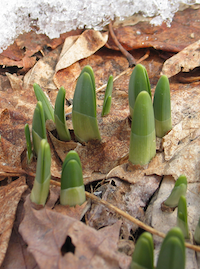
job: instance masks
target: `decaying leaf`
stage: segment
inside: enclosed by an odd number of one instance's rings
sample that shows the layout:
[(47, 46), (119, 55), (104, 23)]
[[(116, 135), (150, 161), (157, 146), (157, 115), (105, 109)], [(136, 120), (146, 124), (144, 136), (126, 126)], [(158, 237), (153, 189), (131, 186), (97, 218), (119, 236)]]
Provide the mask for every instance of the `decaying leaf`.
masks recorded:
[(174, 127), (163, 139), (163, 145), (165, 156), (165, 160), (169, 160), (174, 156), (176, 152), (180, 151), (182, 149), (192, 141), (196, 139), (200, 134), (200, 112), (198, 112), (198, 113), (190, 115), (184, 118), (181, 122), (174, 126)]
[(200, 60), (200, 40), (198, 40), (198, 41), (188, 46), (181, 51), (177, 54), (166, 60), (163, 66), (161, 74), (164, 75), (165, 75), (169, 78), (179, 73), (180, 72), (188, 72), (199, 66)]
[(16, 209), (22, 194), (27, 188), (25, 177), (21, 177), (6, 186), (1, 186), (0, 189), (0, 205), (1, 203), (0, 212), (0, 265), (1, 265), (5, 256), (7, 249), (12, 230), (15, 217)]
[(11, 269), (16, 268), (25, 269), (29, 269), (33, 268), (35, 269), (39, 269), (35, 260), (33, 256), (30, 252), (27, 251), (27, 246), (20, 234), (19, 235), (18, 229), (21, 222), (24, 216), (24, 209), (23, 205), (24, 203), (24, 199), (27, 195), (28, 191), (27, 190), (22, 196), (17, 208), (14, 224), (9, 242), (8, 248), (3, 262), (1, 268)]
[(69, 37), (70, 40), (67, 38), (63, 47), (60, 58), (56, 66), (55, 72), (68, 67), (81, 59), (86, 58), (93, 54), (99, 49), (103, 46), (104, 46), (106, 42), (108, 37), (108, 33), (103, 33), (103, 34), (97, 31), (93, 30), (86, 30), (78, 37), (72, 37), (74, 38)]
[(61, 49), (59, 46), (58, 48), (50, 52), (36, 63), (33, 67), (33, 68), (28, 71), (24, 77), (24, 86), (25, 88), (29, 88), (31, 86), (35, 83), (39, 84), (42, 88), (54, 90), (57, 89), (54, 83), (53, 82), (54, 69), (58, 60)]
[[(124, 26), (120, 27), (123, 22), (119, 22), (119, 26), (114, 30), (116, 35), (118, 39), (125, 49), (130, 50), (141, 48), (153, 47), (158, 50), (174, 52), (179, 52), (187, 46), (196, 41), (200, 39), (200, 32), (198, 22), (200, 11), (199, 9), (188, 8), (188, 9), (181, 11), (176, 12), (171, 27), (167, 27), (166, 23), (164, 23), (160, 26), (154, 26), (147, 21), (137, 22), (135, 25), (135, 16), (133, 16), (133, 21), (129, 17), (128, 26)], [(108, 47), (114, 49), (118, 49), (109, 37), (108, 43)], [(180, 32), (182, 34), (176, 34)]]
[(131, 258), (121, 253), (117, 252), (117, 243), (119, 235), (119, 231), (121, 224), (120, 222), (115, 223), (114, 225), (97, 231), (87, 226), (83, 223), (72, 218), (52, 211), (45, 208), (40, 210), (31, 209), (29, 196), (28, 196), (24, 206), (25, 206), (25, 216), (19, 228), (20, 233), (28, 245), (28, 249), (34, 256), (40, 268), (56, 268), (54, 269), (63, 268), (110, 268), (128, 268), (130, 263)]
[(97, 31), (93, 30), (86, 30), (79, 36), (73, 36), (66, 38), (66, 39), (61, 52), (60, 57), (55, 69), (54, 82), (59, 89), (62, 86), (67, 89), (66, 96), (67, 99), (73, 98), (73, 95), (75, 87), (76, 80), (81, 72), (81, 68), (79, 64), (79, 60), (86, 58), (92, 55), (102, 47), (104, 46), (108, 38), (108, 33), (101, 33)]
[[(120, 179), (120, 177), (111, 178), (105, 181), (105, 184), (96, 189), (95, 193), (102, 197), (102, 199), (106, 201), (134, 217), (144, 222), (144, 216), (145, 214), (144, 209), (148, 202), (150, 198), (159, 186), (161, 177), (153, 175), (148, 177), (144, 176), (135, 184), (130, 184)], [(122, 217), (114, 212), (109, 211), (107, 208), (100, 204), (93, 204), (91, 209), (87, 216), (89, 225), (98, 229), (102, 227), (112, 225), (119, 219), (123, 221), (121, 229), (121, 238), (128, 240), (135, 232), (138, 226), (127, 220)]]

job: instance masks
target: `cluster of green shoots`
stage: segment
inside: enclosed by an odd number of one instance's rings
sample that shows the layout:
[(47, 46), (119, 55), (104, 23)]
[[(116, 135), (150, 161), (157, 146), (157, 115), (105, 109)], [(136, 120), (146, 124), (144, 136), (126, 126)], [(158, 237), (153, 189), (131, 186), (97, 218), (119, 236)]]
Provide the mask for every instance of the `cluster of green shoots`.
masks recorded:
[[(178, 227), (173, 227), (167, 234), (164, 239), (161, 246), (158, 258), (157, 263), (156, 269), (184, 269), (185, 267), (186, 256), (185, 253), (185, 243), (183, 235), (181, 229)], [(130, 269), (154, 269), (154, 247), (152, 235), (148, 232), (144, 232), (139, 238), (136, 243), (133, 255), (132, 256), (132, 260), (131, 264)]]
[[(150, 84), (146, 69), (143, 65), (138, 64), (134, 69), (131, 76), (129, 84), (129, 101), (130, 113), (132, 118), (130, 142), (129, 159), (133, 164), (145, 165), (156, 155), (156, 135), (160, 137), (164, 136), (171, 128), (171, 108), (169, 82), (166, 76), (162, 76), (159, 80), (155, 91), (153, 105), (152, 100)], [(49, 100), (38, 84), (33, 85), (36, 97), (38, 101), (34, 112), (32, 124), (32, 144), (31, 142), (29, 125), (25, 124), (25, 133), (27, 144), (27, 159), (29, 164), (34, 154), (39, 157), (39, 153), (44, 154), (40, 148), (41, 140), (47, 140), (45, 124), (46, 120), (52, 120), (55, 124), (59, 139), (66, 142), (71, 140), (70, 132), (67, 126), (65, 112), (65, 90), (62, 86), (58, 92), (55, 104), (55, 108), (53, 108)], [(91, 140), (101, 140), (101, 137), (98, 126), (96, 108), (96, 89), (94, 72), (90, 65), (86, 65), (83, 69), (78, 78), (74, 94), (72, 113), (72, 120), (74, 132), (76, 139), (81, 142), (87, 142)], [(111, 105), (113, 82), (113, 77), (110, 75), (105, 92), (103, 107), (101, 116), (108, 115)]]
[(161, 138), (169, 131), (172, 129), (171, 116), (171, 109), (170, 90), (168, 78), (165, 75), (161, 76), (156, 86), (153, 102), (152, 104), (152, 97), (149, 79), (147, 72), (144, 66), (138, 63), (134, 69), (131, 75), (129, 83), (129, 104), (130, 112), (132, 120), (131, 129), (130, 145), (129, 154), (129, 161), (134, 164), (144, 165), (149, 163), (150, 160), (155, 156), (156, 152), (156, 136)]
[[(63, 87), (60, 88), (57, 95), (54, 110), (49, 100), (38, 84), (34, 83), (33, 87), (38, 102), (34, 111), (32, 123), (32, 143), (31, 138), (30, 129), (27, 123), (25, 126), (25, 134), (27, 145), (27, 159), (29, 164), (35, 154), (37, 157), (36, 175), (30, 198), (35, 203), (45, 205), (49, 191), (49, 184), (51, 176), (50, 170), (51, 168), (51, 156), (50, 147), (47, 141), (46, 128), (45, 124), (46, 120), (52, 120), (55, 124), (59, 139), (66, 142), (71, 140), (70, 132), (67, 126), (65, 112), (65, 96), (66, 92)], [(82, 71), (77, 81), (73, 102), (72, 119), (75, 135), (78, 141), (87, 142), (92, 139), (100, 140), (101, 138), (98, 127), (96, 113), (96, 94), (95, 79), (93, 71), (90, 66), (85, 66)], [(86, 200), (85, 195), (85, 190), (83, 182), (82, 168), (79, 156), (75, 151), (70, 151), (63, 162), (61, 180), (60, 204), (74, 206), (77, 204), (81, 205)], [(109, 113), (111, 105), (111, 99), (113, 84), (113, 77), (110, 75), (105, 93), (102, 115), (103, 117)]]

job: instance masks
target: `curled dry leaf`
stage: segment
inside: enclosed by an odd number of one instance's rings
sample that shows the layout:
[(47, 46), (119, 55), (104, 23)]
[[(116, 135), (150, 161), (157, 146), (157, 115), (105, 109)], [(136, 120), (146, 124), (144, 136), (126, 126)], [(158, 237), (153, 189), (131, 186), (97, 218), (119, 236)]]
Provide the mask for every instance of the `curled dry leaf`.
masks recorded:
[(0, 212), (0, 265), (1, 265), (5, 256), (7, 249), (12, 230), (14, 221), (15, 219), (15, 215), (19, 201), (20, 200), (23, 193), (27, 188), (25, 177), (21, 177), (6, 186), (1, 186), (0, 189), (0, 205), (1, 203)]
[(92, 30), (87, 30), (82, 33), (79, 37), (72, 37), (74, 38), (69, 37), (70, 40), (67, 38), (63, 47), (60, 58), (56, 66), (55, 72), (56, 70), (56, 72), (60, 70), (68, 67), (74, 63), (84, 58), (86, 58), (93, 54), (102, 47), (104, 46), (107, 41), (108, 35), (107, 33), (101, 33), (98, 31)]
[(66, 90), (67, 88), (66, 97), (68, 99), (73, 98), (74, 88), (75, 88), (76, 80), (81, 72), (81, 68), (79, 64), (79, 60), (86, 58), (92, 55), (102, 47), (104, 46), (107, 41), (108, 37), (108, 33), (103, 33), (90, 29), (92, 30), (87, 30), (83, 32), (80, 36), (73, 36), (66, 38), (57, 64), (55, 69), (54, 82), (59, 89), (62, 85)]
[(34, 256), (40, 268), (58, 269), (59, 268), (96, 268), (126, 268), (128, 269), (130, 264), (131, 258), (121, 253), (117, 252), (117, 244), (119, 237), (119, 230), (122, 222), (117, 222), (112, 226), (104, 228), (99, 231), (97, 231), (87, 226), (83, 223), (73, 218), (52, 211), (44, 208), (38, 211), (30, 207), (30, 200), (28, 196), (25, 205), (25, 216), (19, 228), (19, 231), (25, 241), (28, 245), (28, 249)]
[(199, 66), (200, 60), (200, 40), (198, 40), (198, 41), (188, 46), (178, 53), (167, 60), (165, 62), (163, 66), (161, 74), (164, 75), (165, 75), (169, 78), (179, 73), (180, 72), (188, 72)]

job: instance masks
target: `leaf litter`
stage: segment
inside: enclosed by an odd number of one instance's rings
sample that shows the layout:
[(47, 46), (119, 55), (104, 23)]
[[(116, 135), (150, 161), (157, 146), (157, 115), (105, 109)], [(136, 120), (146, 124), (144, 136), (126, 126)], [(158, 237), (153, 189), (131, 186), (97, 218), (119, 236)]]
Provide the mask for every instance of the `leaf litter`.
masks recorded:
[[(199, 96), (198, 83), (182, 84), (176, 81), (176, 75), (171, 82), (172, 114), (173, 130), (161, 140), (164, 152), (157, 153), (156, 157), (151, 161), (148, 167), (139, 167), (130, 165), (127, 161), (129, 146), (130, 127), (128, 103), (128, 84), (131, 70), (115, 81), (110, 115), (102, 119), (100, 115), (103, 99), (103, 90), (97, 93), (97, 110), (100, 129), (102, 136), (102, 142), (98, 144), (94, 142), (83, 145), (73, 141), (61, 143), (57, 138), (53, 129), (48, 130), (51, 147), (53, 163), (52, 172), (53, 176), (59, 179), (63, 159), (69, 149), (74, 148), (79, 152), (83, 167), (84, 181), (88, 188), (94, 189), (94, 193), (110, 203), (115, 205), (131, 215), (145, 222), (146, 208), (151, 197), (158, 188), (162, 175), (170, 175), (172, 184), (181, 173), (187, 174), (189, 185), (188, 190), (196, 191), (189, 184), (198, 184), (199, 173), (198, 175), (199, 139), (198, 130)], [(90, 262), (90, 266), (96, 266), (96, 258), (104, 268), (117, 268), (121, 262), (121, 268), (128, 268), (131, 257), (117, 252), (117, 245), (122, 251), (131, 255), (134, 245), (128, 244), (138, 226), (116, 214), (100, 204), (92, 203), (91, 209), (89, 201), (82, 208), (78, 207), (70, 213), (60, 206), (58, 201), (59, 191), (54, 192), (53, 200), (49, 199), (49, 203), (44, 209), (38, 210), (28, 208), (23, 221), (20, 226), (20, 231), (36, 261), (40, 267), (48, 261), (45, 257), (49, 251), (56, 249), (52, 259), (56, 257), (60, 259), (61, 265), (69, 256), (72, 260), (75, 269), (79, 261), (75, 253), (68, 251), (63, 257), (61, 249), (66, 239), (75, 251), (79, 249), (77, 238), (84, 238), (85, 242), (84, 248), (89, 250), (83, 253), (85, 263)], [(105, 47), (88, 57), (72, 64), (78, 66), (67, 71), (65, 67), (56, 73), (55, 68), (61, 52), (60, 43), (55, 40), (54, 50), (39, 59), (37, 63), (25, 78), (16, 79), (13, 75), (7, 75), (7, 80), (1, 75), (1, 85), (7, 85), (0, 90), (0, 111), (2, 119), (0, 123), (1, 133), (1, 167), (4, 181), (5, 175), (15, 171), (17, 175), (24, 170), (28, 174), (27, 183), (32, 183), (35, 170), (35, 163), (30, 167), (20, 163), (20, 157), (24, 155), (25, 143), (24, 137), (19, 140), (21, 144), (17, 144), (17, 140), (12, 140), (18, 132), (23, 133), (22, 126), (27, 122), (31, 124), (33, 112), (36, 102), (31, 84), (36, 78), (49, 96), (54, 105), (58, 86), (62, 85), (65, 74), (69, 73), (69, 84), (75, 83), (77, 76), (84, 65), (89, 64), (93, 67), (97, 84), (97, 88), (106, 83), (108, 76), (112, 73), (115, 77), (128, 68), (128, 62), (119, 52), (106, 49)], [(164, 62), (160, 55), (151, 49), (150, 57), (143, 62), (147, 69), (153, 90), (156, 84)], [(55, 238), (44, 233), (45, 240), (50, 240), (52, 247), (46, 250), (47, 241), (43, 241), (45, 251), (42, 251), (36, 241), (40, 239), (31, 240), (34, 233), (29, 230), (37, 228), (42, 231), (49, 231), (45, 225), (57, 234)], [(60, 220), (59, 227), (66, 222), (73, 223), (73, 230), (66, 233), (53, 224), (57, 221), (51, 217), (53, 216)], [(91, 234), (92, 244), (96, 242), (98, 255), (94, 254), (91, 243), (85, 240), (86, 234)], [(105, 237), (104, 243), (107, 248), (102, 250), (98, 242), (101, 231)], [(137, 60), (145, 54), (145, 50), (132, 51)], [(66, 98), (68, 102), (73, 97), (74, 86), (70, 86)], [(110, 234), (112, 230), (114, 241), (112, 245), (106, 239), (105, 233)], [(194, 27), (198, 11), (194, 11), (190, 27)], [(149, 218), (155, 219), (162, 212), (158, 211)], [(86, 225), (79, 221), (85, 213)], [(73, 133), (70, 114), (67, 121)], [(4, 118), (8, 120), (9, 128), (5, 129)], [(187, 37), (187, 45), (196, 40)], [(177, 23), (183, 19), (182, 13), (176, 19)], [(127, 28), (121, 27), (124, 32), (124, 41)], [(48, 219), (41, 217), (42, 213), (48, 215)], [(30, 214), (34, 221), (27, 220)], [(124, 247), (119, 247), (120, 243), (125, 243)], [(43, 71), (45, 71), (46, 77), (42, 78)], [(59, 248), (55, 243), (59, 239)], [(28, 232), (24, 227), (28, 224)], [(15, 122), (11, 121), (14, 114)], [(10, 167), (4, 167), (6, 162)], [(195, 38), (199, 37), (196, 31)], [(174, 53), (174, 48), (169, 48)], [(157, 48), (161, 48), (159, 42)], [(169, 144), (174, 142), (173, 147)], [(188, 14), (192, 14), (190, 9)], [(179, 51), (183, 48), (179, 46)], [(55, 85), (55, 75), (57, 80)], [(193, 218), (189, 216), (191, 222)], [(94, 257), (94, 262), (90, 256)]]

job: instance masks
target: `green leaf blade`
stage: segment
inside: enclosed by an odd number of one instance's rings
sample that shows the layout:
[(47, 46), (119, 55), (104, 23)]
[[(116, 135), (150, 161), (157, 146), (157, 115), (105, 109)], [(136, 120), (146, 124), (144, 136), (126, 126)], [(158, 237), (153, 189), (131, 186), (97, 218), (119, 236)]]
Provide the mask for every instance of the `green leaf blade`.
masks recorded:
[(107, 86), (105, 92), (104, 101), (102, 110), (102, 114), (100, 115), (104, 116), (108, 115), (110, 111), (112, 98), (113, 82), (113, 76), (111, 75), (108, 80)]
[(149, 95), (145, 90), (139, 93), (135, 103), (134, 111), (132, 119), (131, 130), (130, 144), (129, 153), (129, 160), (134, 164), (146, 165), (156, 154), (156, 146), (155, 127), (154, 116), (152, 104), (151, 99)]
[(36, 173), (36, 174), (33, 187), (31, 193), (30, 197), (31, 201), (37, 204), (45, 205), (47, 197), (48, 197), (49, 189), (51, 174), (50, 170), (51, 168), (51, 154), (50, 147), (48, 143), (45, 139), (42, 139), (40, 145), (37, 162)]
[(43, 105), (45, 116), (45, 122), (47, 119), (52, 120), (54, 121), (54, 110), (50, 102), (47, 97), (38, 84), (34, 83), (33, 86), (36, 98), (37, 98), (37, 101), (41, 101)]
[(70, 151), (67, 155), (64, 161), (62, 168), (61, 182), (61, 186), (60, 203), (63, 205), (67, 205), (74, 206), (77, 204), (81, 205), (81, 204), (85, 202), (86, 199), (85, 194), (85, 188), (83, 182), (82, 168), (79, 156), (78, 155), (75, 151)]
[(87, 72), (83, 72), (79, 77), (77, 83), (75, 91), (73, 100), (72, 119), (74, 131), (76, 137), (79, 141), (84, 142), (88, 142), (89, 140), (96, 139), (100, 140), (101, 139), (99, 131), (98, 126), (96, 115), (96, 94), (92, 80), (89, 73)]
[(139, 238), (136, 243), (134, 251), (132, 256), (132, 260), (131, 264), (130, 269), (153, 269), (154, 267), (154, 256), (153, 252), (154, 250), (153, 239), (151, 234), (147, 232), (144, 232)]
[(136, 99), (138, 95), (141, 91), (147, 91), (149, 94), (151, 99), (151, 90), (150, 83), (146, 69), (143, 65), (139, 64), (137, 64), (133, 70), (133, 71), (130, 78), (129, 85), (128, 95), (129, 97), (129, 106), (131, 117), (133, 116), (133, 112)]
[(164, 76), (161, 76), (157, 84), (154, 95), (153, 105), (154, 109), (155, 121), (156, 135), (159, 137), (163, 137), (166, 133), (172, 129), (171, 116), (171, 107), (170, 90), (169, 81), (167, 77), (168, 76), (162, 75)]
[(32, 123), (32, 132), (33, 148), (36, 154), (37, 155), (38, 155), (40, 143), (42, 139), (47, 139), (46, 133), (45, 120), (43, 106), (41, 101), (38, 101), (38, 102), (34, 111), (34, 113)]
[(182, 232), (179, 227), (174, 227), (168, 232), (163, 241), (160, 251), (157, 264), (157, 269), (184, 269), (185, 267), (185, 244)]
[(60, 140), (65, 141), (69, 141), (71, 140), (71, 136), (69, 130), (68, 130), (65, 118), (65, 112), (64, 108), (65, 96), (66, 92), (64, 88), (62, 86), (58, 92), (55, 104), (54, 116), (56, 127), (57, 132), (60, 139)]
[(25, 124), (24, 130), (25, 134), (27, 149), (27, 157), (28, 165), (31, 161), (33, 156), (32, 149), (32, 145), (31, 141), (30, 132), (29, 125), (27, 124)]

